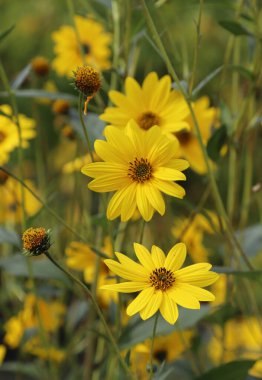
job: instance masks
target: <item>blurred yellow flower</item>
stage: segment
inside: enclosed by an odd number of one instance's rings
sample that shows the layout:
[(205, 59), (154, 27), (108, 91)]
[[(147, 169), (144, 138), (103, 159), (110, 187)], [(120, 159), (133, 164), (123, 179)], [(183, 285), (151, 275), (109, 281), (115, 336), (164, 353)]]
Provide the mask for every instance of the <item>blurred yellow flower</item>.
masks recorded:
[[(19, 138), (18, 127), (12, 119), (12, 108), (8, 105), (5, 104), (0, 106), (0, 165), (4, 164), (9, 160), (9, 156), (12, 151), (19, 146)], [(26, 149), (29, 145), (28, 140), (34, 138), (36, 134), (35, 127), (35, 122), (33, 119), (29, 118), (22, 114), (18, 114), (21, 131), (22, 147)]]
[(111, 220), (121, 216), (121, 221), (127, 221), (133, 216), (137, 208), (144, 220), (149, 221), (152, 217), (155, 210), (162, 216), (165, 212), (165, 202), (161, 192), (179, 198), (183, 198), (185, 194), (184, 189), (173, 181), (179, 181), (187, 179), (182, 172), (189, 166), (186, 160), (176, 159), (176, 154), (178, 147), (178, 141), (175, 139), (170, 140), (163, 134), (158, 126), (155, 126), (146, 131), (138, 127), (134, 121), (130, 121), (124, 129), (120, 129), (109, 125), (104, 132), (107, 141), (96, 140), (95, 145), (95, 150), (99, 157), (105, 161), (88, 164), (82, 168), (82, 173), (95, 179), (89, 183), (88, 187), (92, 190), (98, 192), (107, 192), (116, 191), (109, 203), (107, 210), (107, 218)]
[(6, 347), (4, 345), (0, 344), (0, 367), (3, 362), (6, 354)]
[[(169, 335), (156, 337), (154, 341), (153, 354), (153, 360), (156, 364), (160, 364), (163, 362), (169, 363), (173, 361), (179, 357), (190, 345), (190, 341), (193, 335), (193, 331), (184, 331), (180, 333), (174, 332)], [(147, 342), (136, 345), (131, 351), (130, 360), (131, 366), (134, 372), (139, 380), (148, 380), (148, 365), (150, 361), (150, 351), (151, 341), (145, 341)]]
[(43, 360), (51, 360), (57, 363), (61, 363), (64, 360), (66, 356), (66, 352), (59, 349), (54, 346), (49, 345), (45, 346), (40, 341), (39, 336), (35, 337), (34, 337), (26, 342), (23, 348), (23, 351), (32, 354), (30, 355), (34, 355)]
[[(72, 241), (68, 246), (65, 251), (67, 256), (66, 263), (68, 267), (83, 272), (84, 280), (88, 283), (92, 283), (95, 277), (96, 265), (97, 256), (87, 244), (80, 242)], [(108, 269), (104, 262), (100, 260), (100, 265), (98, 281), (97, 295), (100, 302), (104, 306), (109, 305), (111, 301), (116, 301), (117, 297), (115, 292), (110, 292), (107, 294), (100, 289), (102, 285), (115, 283), (115, 278), (107, 278), (110, 274)], [(104, 241), (104, 245), (101, 251), (108, 255), (108, 257), (113, 257), (113, 251), (111, 242), (108, 236)]]
[[(200, 174), (204, 174), (207, 170), (202, 151), (195, 133), (194, 131), (195, 129), (193, 121), (191, 115), (188, 115), (187, 121), (190, 126), (190, 130), (183, 130), (175, 134), (179, 141), (180, 145), (179, 155), (185, 158), (189, 161), (191, 169), (195, 171)], [(209, 107), (210, 102), (208, 97), (204, 96), (194, 102), (193, 105), (194, 112), (199, 125), (200, 130), (204, 145), (206, 145), (212, 133), (212, 128), (218, 127), (218, 119), (219, 113), (218, 109), (213, 107)]]
[(102, 120), (106, 121), (115, 126), (124, 128), (131, 119), (134, 119), (143, 130), (149, 130), (153, 125), (158, 125), (164, 133), (169, 135), (180, 130), (189, 129), (188, 123), (186, 119), (189, 115), (189, 111), (186, 103), (182, 95), (177, 91), (171, 89), (171, 77), (167, 75), (159, 79), (155, 72), (150, 72), (144, 80), (141, 87), (133, 77), (127, 77), (125, 81), (125, 95), (117, 91), (109, 91), (109, 99), (117, 106), (115, 107), (108, 107), (100, 117)]
[(26, 329), (39, 328), (39, 323), (38, 310), (41, 320), (41, 328), (48, 332), (53, 332), (57, 330), (61, 324), (63, 316), (65, 313), (65, 309), (64, 305), (59, 302), (55, 301), (47, 302), (41, 298), (37, 298), (32, 294), (28, 294), (25, 299), (23, 308), (17, 316), (13, 316), (5, 323), (4, 328), (5, 332), (4, 341), (9, 347), (14, 348), (18, 347), (20, 343), (24, 333)]
[(174, 324), (178, 317), (178, 309), (177, 304), (186, 308), (193, 309), (200, 309), (200, 301), (213, 301), (215, 298), (213, 294), (202, 288), (215, 282), (219, 276), (216, 273), (210, 272), (211, 264), (205, 263), (199, 263), (180, 269), (186, 258), (186, 247), (184, 243), (179, 243), (173, 246), (166, 257), (163, 251), (158, 246), (152, 246), (151, 253), (142, 245), (134, 242), (134, 249), (140, 265), (121, 253), (115, 252), (119, 262), (106, 258), (105, 263), (113, 273), (130, 281), (111, 285), (104, 285), (102, 289), (125, 293), (140, 292), (138, 296), (127, 306), (127, 314), (131, 316), (139, 312), (142, 319), (145, 320), (151, 317), (159, 310), (164, 319), (170, 324)]
[[(84, 165), (91, 163), (92, 161), (90, 154), (86, 154), (86, 155), (79, 157), (76, 158), (72, 161), (70, 161), (64, 164), (62, 168), (62, 172), (65, 174), (69, 174), (80, 171)], [(95, 160), (98, 161), (97, 156), (96, 154), (95, 156)]]
[[(204, 233), (213, 234), (214, 232), (209, 220), (202, 214), (196, 214), (193, 219), (187, 218), (183, 219), (179, 219), (175, 221), (175, 225), (172, 229), (173, 235), (180, 241), (184, 242), (186, 245), (190, 256), (194, 262), (199, 262), (206, 261), (208, 257), (208, 252), (203, 243)], [(212, 212), (208, 211), (208, 214), (214, 225), (217, 226), (217, 220), (216, 215)]]
[(258, 319), (254, 317), (239, 317), (239, 318), (228, 320), (223, 327), (217, 325), (214, 329), (214, 335), (207, 347), (208, 353), (215, 364), (219, 364), (223, 358), (223, 362), (225, 362), (242, 359), (246, 359), (257, 360), (257, 361), (250, 371), (250, 374), (259, 378), (262, 378), (262, 360), (261, 356), (262, 342), (262, 333), (260, 323)]
[[(0, 223), (7, 221), (14, 223), (20, 223), (22, 216), (22, 210), (21, 206), (22, 202), (22, 189), (20, 184), (16, 180), (11, 177), (7, 177), (3, 183), (0, 178), (0, 200), (1, 198), (0, 207)], [(25, 210), (26, 216), (31, 216), (37, 213), (41, 206), (40, 202), (26, 189), (24, 189)], [(38, 193), (33, 184), (30, 180), (24, 180), (25, 184), (36, 193)], [(1, 176), (1, 170), (0, 173)]]
[[(105, 31), (101, 24), (89, 18), (85, 18), (81, 16), (75, 16), (74, 18), (81, 45), (80, 47), (77, 35), (75, 29), (71, 26), (64, 25), (57, 31), (53, 32), (52, 37), (55, 43), (54, 50), (56, 56), (53, 62), (53, 67), (59, 76), (65, 75), (69, 77), (73, 75), (73, 70), (84, 63), (95, 67), (101, 70), (108, 69), (111, 64), (109, 59), (110, 57), (110, 52), (109, 45), (111, 41), (111, 35)], [(81, 48), (84, 54), (82, 58)]]

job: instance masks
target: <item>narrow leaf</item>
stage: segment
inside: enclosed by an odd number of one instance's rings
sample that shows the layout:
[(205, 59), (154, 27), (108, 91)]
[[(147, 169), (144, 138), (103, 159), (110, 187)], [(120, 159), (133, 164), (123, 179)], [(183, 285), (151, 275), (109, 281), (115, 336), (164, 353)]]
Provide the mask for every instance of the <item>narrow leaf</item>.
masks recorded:
[(0, 32), (0, 41), (1, 41), (10, 34), (15, 27), (15, 24), (13, 25), (4, 31), (2, 32)]
[(238, 22), (232, 21), (226, 21), (221, 20), (223, 21), (219, 21), (219, 24), (225, 29), (231, 33), (236, 36), (243, 35), (252, 35), (252, 33), (246, 29), (243, 25)]
[(221, 66), (217, 68), (203, 79), (195, 88), (192, 93), (192, 96), (195, 97), (208, 83), (220, 73), (223, 68), (223, 66)]
[(207, 145), (207, 149), (208, 155), (212, 160), (216, 162), (220, 157), (220, 153), (221, 149), (226, 142), (227, 138), (227, 129), (225, 125), (223, 125), (215, 131), (209, 140)]
[(245, 360), (241, 361), (235, 361), (224, 364), (218, 367), (212, 369), (196, 379), (197, 380), (222, 380), (220, 379), (227, 380), (245, 380), (247, 375), (250, 368), (254, 365), (255, 361), (251, 360)]

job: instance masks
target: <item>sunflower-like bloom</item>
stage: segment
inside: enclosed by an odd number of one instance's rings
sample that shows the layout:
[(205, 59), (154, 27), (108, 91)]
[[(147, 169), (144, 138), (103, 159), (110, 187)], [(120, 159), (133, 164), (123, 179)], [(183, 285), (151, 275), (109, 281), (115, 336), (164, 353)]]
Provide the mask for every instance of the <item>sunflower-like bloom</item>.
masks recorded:
[(109, 91), (109, 99), (117, 106), (115, 107), (108, 107), (100, 117), (102, 120), (106, 121), (115, 126), (124, 127), (128, 123), (130, 119), (134, 119), (142, 129), (147, 130), (156, 124), (162, 129), (163, 133), (168, 134), (171, 138), (173, 133), (182, 130), (188, 130), (189, 126), (186, 119), (189, 114), (187, 105), (181, 93), (175, 90), (171, 90), (171, 79), (169, 75), (165, 75), (160, 80), (155, 72), (150, 72), (144, 80), (141, 87), (136, 80), (129, 76), (125, 81), (125, 95), (117, 91)]
[[(19, 146), (19, 137), (18, 128), (16, 124), (12, 120), (12, 108), (8, 105), (1, 105), (0, 108), (1, 113), (0, 114), (0, 165), (5, 164), (9, 160), (9, 156), (12, 151)], [(21, 130), (22, 148), (27, 148), (29, 145), (27, 141), (35, 137), (36, 133), (35, 128), (35, 122), (33, 119), (29, 118), (22, 114), (18, 114)]]
[(91, 190), (98, 192), (105, 192), (116, 191), (109, 203), (107, 211), (107, 218), (110, 220), (114, 219), (120, 215), (122, 221), (127, 221), (133, 216), (137, 208), (141, 214), (145, 221), (149, 221), (152, 217), (156, 209), (162, 216), (165, 212), (165, 203), (161, 192), (179, 198), (183, 198), (185, 194), (184, 189), (174, 181), (187, 179), (181, 171), (186, 169), (188, 165), (187, 161), (175, 158), (178, 147), (178, 142), (176, 139), (170, 140), (162, 133), (160, 128), (156, 126), (147, 131), (142, 130), (136, 125), (134, 121), (131, 121), (124, 130), (111, 126), (106, 128), (104, 133), (107, 141), (96, 140), (95, 145), (95, 150), (97, 154), (104, 162), (99, 162), (88, 164), (82, 168), (82, 173), (94, 178), (88, 185)]
[[(103, 30), (103, 26), (99, 23), (89, 18), (87, 19), (80, 16), (75, 16), (75, 23), (78, 33), (81, 45), (81, 48), (79, 45), (78, 37), (74, 28), (70, 26), (64, 25), (58, 30), (52, 33), (52, 38), (55, 43), (54, 52), (55, 50), (56, 57), (53, 62), (53, 67), (58, 75), (72, 76), (73, 71), (84, 62), (101, 70), (110, 68), (110, 59), (109, 61), (110, 53), (109, 44), (111, 41), (111, 35)], [(84, 57), (82, 56), (82, 52), (84, 53)]]
[(167, 256), (164, 253), (159, 247), (153, 246), (150, 253), (144, 246), (134, 242), (134, 249), (140, 264), (135, 262), (123, 254), (115, 252), (119, 262), (109, 259), (105, 260), (105, 264), (117, 275), (130, 281), (112, 285), (106, 285), (101, 288), (126, 293), (141, 292), (127, 307), (127, 314), (130, 316), (140, 312), (141, 319), (145, 320), (151, 317), (159, 310), (165, 320), (171, 324), (175, 323), (178, 317), (178, 305), (191, 309), (199, 309), (200, 305), (199, 301), (213, 301), (215, 298), (212, 293), (202, 288), (215, 282), (219, 276), (215, 273), (209, 271), (211, 264), (207, 263), (199, 263), (180, 269), (184, 262), (186, 257), (186, 247), (184, 243), (179, 243), (172, 247)]
[[(194, 131), (195, 130), (194, 123), (190, 114), (187, 119), (190, 129), (188, 130), (184, 130), (175, 134), (179, 141), (180, 145), (179, 156), (186, 158), (190, 164), (190, 168), (200, 174), (206, 174), (207, 169), (202, 150), (199, 144), (198, 140)], [(209, 106), (210, 102), (208, 97), (204, 96), (199, 99), (192, 104), (194, 111), (199, 127), (201, 135), (204, 145), (206, 145), (212, 133), (212, 128), (218, 127), (218, 119), (219, 113), (217, 108), (211, 107)]]

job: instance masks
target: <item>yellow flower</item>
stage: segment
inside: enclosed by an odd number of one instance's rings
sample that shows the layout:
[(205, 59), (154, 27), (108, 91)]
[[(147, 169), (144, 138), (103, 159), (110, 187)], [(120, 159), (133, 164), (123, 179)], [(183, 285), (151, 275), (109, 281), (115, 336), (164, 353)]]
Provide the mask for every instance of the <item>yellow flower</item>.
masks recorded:
[[(12, 120), (12, 108), (8, 105), (1, 105), (0, 108), (0, 165), (4, 164), (9, 160), (9, 156), (12, 151), (19, 146), (19, 139), (18, 128), (16, 124)], [(19, 114), (19, 121), (21, 128), (22, 147), (26, 149), (29, 145), (27, 141), (35, 137), (36, 133), (35, 128), (35, 122), (33, 119), (29, 118), (22, 114)]]
[(133, 217), (137, 207), (145, 221), (149, 221), (152, 217), (155, 210), (162, 215), (165, 213), (165, 203), (161, 192), (179, 198), (183, 198), (185, 194), (184, 189), (173, 181), (186, 180), (185, 176), (181, 171), (186, 169), (188, 165), (187, 161), (175, 158), (178, 147), (178, 143), (176, 139), (170, 140), (162, 133), (160, 128), (155, 126), (146, 131), (138, 127), (134, 121), (130, 121), (124, 130), (111, 126), (106, 127), (104, 133), (107, 141), (96, 140), (95, 145), (95, 150), (98, 155), (104, 162), (99, 162), (88, 164), (82, 168), (82, 173), (91, 177), (96, 178), (88, 185), (91, 190), (98, 192), (107, 192), (116, 191), (109, 203), (107, 210), (107, 218), (111, 220), (121, 216), (121, 221), (126, 221)]
[(6, 347), (4, 345), (0, 344), (0, 367), (3, 362), (6, 354)]
[(125, 127), (130, 119), (134, 119), (142, 129), (147, 130), (153, 126), (158, 125), (166, 135), (172, 136), (171, 133), (190, 128), (186, 120), (189, 113), (187, 105), (182, 95), (177, 91), (171, 89), (171, 77), (167, 75), (159, 79), (155, 72), (150, 72), (144, 80), (141, 87), (134, 78), (128, 77), (125, 81), (125, 95), (117, 91), (110, 91), (109, 96), (111, 100), (116, 106), (106, 108), (105, 113), (100, 116), (101, 119), (106, 121), (117, 127)]
[[(88, 245), (84, 243), (80, 242), (73, 241), (68, 246), (65, 251), (67, 256), (66, 263), (68, 267), (83, 272), (85, 282), (92, 283), (95, 275), (96, 265), (96, 255)], [(97, 295), (100, 302), (104, 307), (110, 304), (110, 302), (118, 300), (115, 292), (109, 292), (106, 295), (100, 288), (102, 285), (115, 283), (115, 279), (108, 278), (109, 272), (107, 267), (102, 260), (100, 264), (98, 283)], [(112, 245), (110, 240), (107, 236), (104, 241), (104, 245), (102, 251), (110, 257), (113, 257)]]
[[(4, 222), (7, 221), (15, 223), (16, 222), (20, 222), (22, 217), (22, 210), (21, 206), (22, 202), (22, 191), (21, 186), (14, 178), (8, 177), (5, 182), (1, 184), (0, 180), (0, 200), (1, 198), (0, 207), (0, 222)], [(37, 213), (37, 211), (41, 208), (41, 204), (35, 198), (27, 189), (24, 189), (25, 203), (25, 212), (27, 216), (31, 216)], [(33, 184), (30, 180), (24, 180), (25, 184), (36, 193), (37, 192)]]
[[(194, 262), (199, 262), (206, 261), (208, 257), (208, 253), (203, 243), (204, 235), (205, 232), (210, 234), (214, 233), (209, 221), (205, 216), (201, 214), (197, 214), (193, 219), (187, 219), (177, 220), (172, 230), (173, 235), (179, 240), (185, 243), (187, 247), (189, 254)], [(211, 219), (216, 226), (217, 224), (217, 219), (214, 213), (209, 211), (208, 214)]]
[(74, 70), (85, 62), (87, 64), (102, 70), (110, 68), (110, 52), (109, 45), (111, 41), (111, 35), (103, 30), (103, 26), (99, 23), (89, 18), (87, 19), (80, 16), (75, 16), (74, 18), (84, 56), (84, 59), (83, 59), (75, 29), (73, 27), (65, 25), (61, 27), (58, 31), (53, 32), (52, 37), (55, 43), (54, 52), (55, 50), (56, 57), (53, 62), (53, 67), (58, 75), (72, 76)]
[(228, 320), (225, 324), (223, 329), (217, 325), (214, 329), (214, 336), (208, 345), (207, 349), (210, 356), (214, 363), (218, 365), (222, 357), (224, 362), (232, 361), (242, 359), (246, 359), (257, 360), (257, 361), (250, 371), (250, 374), (259, 378), (262, 378), (262, 361), (261, 357), (262, 337), (260, 322), (254, 317), (247, 317), (249, 318), (240, 317), (240, 318)]
[(186, 246), (182, 243), (178, 243), (171, 249), (166, 258), (163, 251), (158, 246), (153, 246), (150, 253), (144, 246), (134, 242), (134, 249), (140, 265), (121, 253), (115, 252), (119, 262), (109, 259), (105, 260), (105, 264), (117, 275), (130, 281), (112, 285), (106, 285), (101, 288), (125, 293), (140, 292), (138, 296), (127, 306), (127, 314), (131, 316), (139, 312), (142, 319), (145, 320), (151, 317), (159, 310), (165, 320), (171, 324), (175, 323), (178, 317), (178, 309), (177, 304), (184, 307), (192, 309), (199, 309), (200, 305), (199, 301), (213, 301), (215, 298), (213, 294), (201, 288), (211, 284), (217, 280), (218, 276), (215, 272), (208, 272), (212, 264), (204, 263), (199, 263), (180, 269), (184, 262), (186, 257)]
[[(153, 354), (153, 361), (160, 365), (163, 361), (169, 363), (173, 361), (181, 355), (187, 348), (190, 344), (190, 341), (193, 335), (193, 331), (184, 331), (180, 333), (175, 332), (167, 336), (162, 336), (156, 337), (154, 341)], [(150, 349), (151, 343), (149, 340), (144, 343), (139, 344), (134, 347), (131, 351), (130, 360), (131, 366), (137, 377), (141, 380), (148, 380), (148, 365), (150, 361)]]
[(44, 330), (48, 332), (53, 332), (58, 329), (62, 322), (62, 318), (65, 313), (65, 307), (61, 303), (56, 301), (48, 302), (40, 298), (36, 298), (33, 294), (28, 294), (25, 299), (24, 306), (17, 316), (13, 316), (5, 323), (4, 328), (6, 332), (4, 339), (4, 341), (9, 347), (14, 348), (18, 347), (26, 329), (39, 328), (39, 323), (38, 310), (41, 320), (41, 324)]
[(65, 351), (60, 350), (54, 346), (51, 345), (45, 346), (42, 345), (38, 336), (32, 338), (26, 342), (23, 348), (23, 351), (29, 353), (38, 357), (43, 360), (51, 360), (57, 363), (60, 363), (65, 359), (66, 355)]
[(92, 161), (90, 154), (86, 154), (86, 155), (79, 157), (76, 158), (72, 161), (70, 161), (64, 164), (62, 168), (62, 172), (65, 174), (69, 174), (80, 171), (84, 165), (91, 163)]
[[(175, 134), (178, 139), (180, 144), (180, 148), (179, 155), (185, 157), (189, 162), (191, 168), (195, 171), (200, 174), (204, 174), (207, 170), (202, 151), (197, 138), (194, 131), (195, 129), (193, 121), (191, 115), (187, 119), (190, 126), (190, 130), (184, 130)], [(213, 107), (209, 107), (209, 97), (202, 97), (193, 103), (193, 107), (195, 114), (200, 130), (204, 145), (206, 145), (212, 133), (212, 128), (217, 127), (218, 123), (218, 109)]]

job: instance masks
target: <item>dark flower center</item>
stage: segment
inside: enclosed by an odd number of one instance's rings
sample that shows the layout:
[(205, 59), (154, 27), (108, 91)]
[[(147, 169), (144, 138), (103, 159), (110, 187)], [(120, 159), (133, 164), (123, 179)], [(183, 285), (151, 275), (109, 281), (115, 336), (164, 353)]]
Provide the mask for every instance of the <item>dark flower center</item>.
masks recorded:
[(168, 289), (172, 286), (175, 281), (175, 278), (173, 272), (163, 267), (155, 269), (151, 274), (150, 277), (150, 281), (152, 285), (156, 290), (160, 290), (164, 291)]
[(90, 55), (91, 49), (91, 48), (89, 44), (88, 43), (84, 43), (83, 45), (82, 43), (82, 47), (84, 54), (88, 55), (89, 53)]
[(161, 363), (167, 359), (167, 351), (163, 350), (157, 350), (159, 351), (155, 351), (154, 354), (154, 358), (158, 360), (160, 363), (161, 361)]
[(150, 111), (143, 113), (137, 118), (137, 122), (142, 129), (147, 130), (151, 128), (152, 126), (156, 125), (160, 125), (160, 117), (154, 113)]
[(147, 159), (141, 158), (142, 159), (135, 158), (134, 162), (129, 162), (128, 175), (132, 180), (137, 182), (142, 183), (151, 179), (152, 175), (152, 167), (150, 163), (149, 163)]
[(6, 137), (6, 136), (1, 130), (0, 132), (0, 143), (4, 141)]
[(185, 145), (189, 143), (191, 139), (192, 135), (192, 133), (191, 132), (186, 130), (181, 130), (183, 131), (180, 131), (176, 133), (175, 134), (175, 135), (179, 141), (179, 142), (181, 145)]

